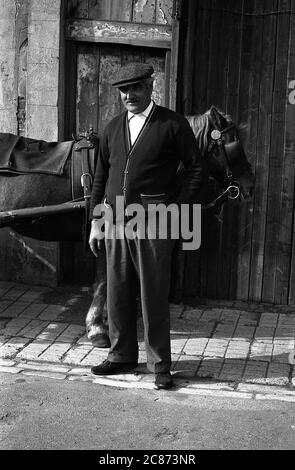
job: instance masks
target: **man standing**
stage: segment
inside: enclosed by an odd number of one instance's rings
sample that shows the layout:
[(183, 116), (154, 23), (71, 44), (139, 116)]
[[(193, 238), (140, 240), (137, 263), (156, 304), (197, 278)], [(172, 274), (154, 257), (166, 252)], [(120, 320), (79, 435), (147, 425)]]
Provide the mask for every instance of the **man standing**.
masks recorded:
[[(117, 223), (127, 225), (129, 220), (128, 207), (132, 204), (141, 204), (146, 211), (150, 203), (179, 204), (194, 202), (202, 181), (201, 157), (192, 130), (184, 117), (166, 108), (158, 106), (151, 100), (153, 88), (153, 67), (147, 64), (131, 63), (121, 68), (119, 73), (112, 85), (119, 89), (125, 112), (116, 117), (107, 125), (100, 144), (100, 152), (93, 187), (91, 202), (92, 223), (89, 244), (95, 256), (99, 255), (101, 239), (101, 222), (96, 218), (95, 207), (104, 201), (108, 207), (115, 208), (117, 197), (123, 198), (125, 211), (124, 220)], [(105, 238), (107, 265), (107, 303), (110, 341), (111, 345), (107, 360), (91, 369), (93, 374), (104, 375), (128, 372), (136, 368), (138, 359), (137, 326), (137, 296), (140, 291), (148, 369), (155, 374), (155, 386), (159, 389), (169, 389), (173, 384), (170, 371), (171, 365), (169, 297), (171, 254), (175, 241), (169, 236), (169, 226), (167, 239), (152, 237), (139, 237)], [(177, 170), (181, 161), (186, 169), (186, 183), (177, 194)]]

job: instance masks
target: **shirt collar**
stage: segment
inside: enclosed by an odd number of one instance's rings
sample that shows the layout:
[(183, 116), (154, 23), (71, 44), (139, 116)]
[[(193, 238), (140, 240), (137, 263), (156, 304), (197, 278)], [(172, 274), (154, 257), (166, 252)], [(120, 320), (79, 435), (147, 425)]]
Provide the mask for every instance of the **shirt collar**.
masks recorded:
[(148, 117), (154, 105), (154, 103), (155, 102), (151, 101), (147, 108), (142, 112), (137, 114), (131, 113), (133, 112), (128, 111), (128, 121), (135, 116), (144, 116), (146, 118)]

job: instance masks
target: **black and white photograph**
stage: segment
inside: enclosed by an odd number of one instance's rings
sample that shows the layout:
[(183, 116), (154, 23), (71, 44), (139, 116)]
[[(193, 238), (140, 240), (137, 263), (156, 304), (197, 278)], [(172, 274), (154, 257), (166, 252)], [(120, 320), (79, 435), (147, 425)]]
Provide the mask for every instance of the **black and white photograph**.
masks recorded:
[[(0, 0), (0, 451), (68, 451), (73, 463), (133, 468), (149, 465), (205, 466), (238, 461), (226, 451), (295, 451), (295, 0)], [(19, 455), (19, 464), (35, 457), (28, 452)], [(53, 462), (54, 452), (45, 453), (41, 462)], [(249, 464), (255, 459), (245, 454)]]

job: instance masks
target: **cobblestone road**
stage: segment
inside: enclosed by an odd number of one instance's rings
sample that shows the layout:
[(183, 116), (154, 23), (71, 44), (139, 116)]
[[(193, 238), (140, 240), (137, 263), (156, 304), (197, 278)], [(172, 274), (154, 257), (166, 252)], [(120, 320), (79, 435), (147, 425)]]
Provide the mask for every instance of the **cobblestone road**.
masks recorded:
[[(295, 312), (293, 308), (240, 302), (210, 302), (202, 301), (197, 308), (171, 304), (171, 338), (173, 361), (173, 374), (176, 385), (174, 393), (262, 400), (272, 399), (295, 402), (295, 369), (293, 365), (295, 342)], [(72, 381), (87, 381), (97, 384), (128, 388), (154, 388), (153, 375), (148, 373), (145, 364), (145, 354), (141, 322), (139, 320), (139, 365), (134, 373), (105, 377), (95, 377), (89, 372), (91, 367), (107, 357), (107, 350), (92, 347), (85, 334), (84, 319), (92, 298), (88, 288), (55, 289), (31, 287), (15, 283), (0, 282), (0, 372), (15, 374), (34, 375)]]

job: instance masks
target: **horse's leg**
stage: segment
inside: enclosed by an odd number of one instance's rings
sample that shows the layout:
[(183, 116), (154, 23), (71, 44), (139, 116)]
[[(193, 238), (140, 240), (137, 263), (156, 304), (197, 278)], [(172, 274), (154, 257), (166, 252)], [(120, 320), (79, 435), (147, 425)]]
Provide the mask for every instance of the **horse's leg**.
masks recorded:
[(97, 282), (92, 303), (88, 311), (86, 318), (86, 326), (87, 336), (91, 341), (94, 346), (102, 348), (110, 347), (110, 342), (108, 334), (107, 313), (105, 309), (107, 284), (106, 267), (106, 259), (104, 247), (103, 247), (97, 262)]

